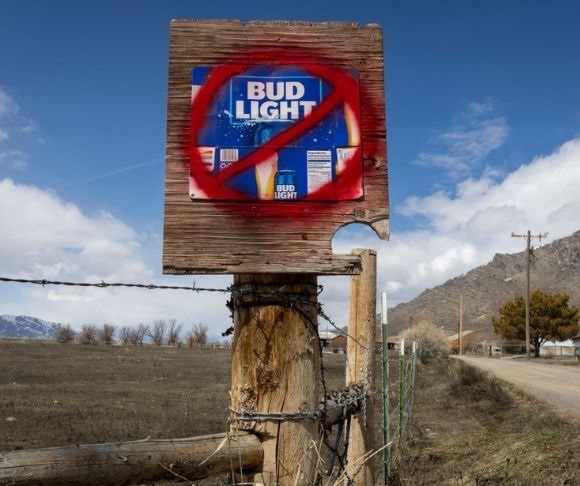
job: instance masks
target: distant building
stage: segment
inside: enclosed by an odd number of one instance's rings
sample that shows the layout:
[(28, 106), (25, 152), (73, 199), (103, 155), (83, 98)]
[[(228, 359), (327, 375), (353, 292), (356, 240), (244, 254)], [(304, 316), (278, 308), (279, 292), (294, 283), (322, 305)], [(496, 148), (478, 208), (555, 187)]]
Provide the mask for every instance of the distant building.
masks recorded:
[(325, 331), (319, 330), (318, 335), (323, 347), (323, 348), (328, 346), (330, 342), (330, 341), (339, 335), (339, 333), (335, 331)]
[[(319, 337), (323, 351), (338, 353), (346, 353), (347, 344), (349, 337), (347, 333), (343, 331), (319, 331)], [(395, 349), (399, 349), (401, 338), (398, 336), (389, 336), (387, 341), (389, 350)], [(377, 352), (382, 352), (382, 339), (380, 335), (376, 335), (375, 348)]]
[[(466, 330), (461, 333), (461, 338), (463, 350), (464, 351), (470, 348), (474, 345), (475, 341), (475, 335), (473, 330)], [(447, 337), (447, 340), (451, 348), (452, 352), (459, 354), (459, 333), (457, 333)]]
[(575, 345), (572, 339), (561, 342), (554, 342), (548, 341), (544, 343), (540, 346), (540, 357), (570, 357), (575, 355)]

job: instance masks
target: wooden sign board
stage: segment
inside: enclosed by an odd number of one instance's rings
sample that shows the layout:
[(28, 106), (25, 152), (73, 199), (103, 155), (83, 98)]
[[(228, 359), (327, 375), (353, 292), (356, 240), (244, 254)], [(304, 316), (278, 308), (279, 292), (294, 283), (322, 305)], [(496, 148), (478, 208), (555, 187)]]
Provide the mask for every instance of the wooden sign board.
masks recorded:
[(388, 239), (388, 203), (382, 31), (378, 25), (360, 26), (348, 23), (258, 22), (174, 20), (171, 25), (166, 160), (163, 272), (173, 274), (281, 273), (356, 274), (361, 267), (357, 256), (332, 254), (331, 239), (338, 228), (354, 221), (370, 225), (381, 238)]

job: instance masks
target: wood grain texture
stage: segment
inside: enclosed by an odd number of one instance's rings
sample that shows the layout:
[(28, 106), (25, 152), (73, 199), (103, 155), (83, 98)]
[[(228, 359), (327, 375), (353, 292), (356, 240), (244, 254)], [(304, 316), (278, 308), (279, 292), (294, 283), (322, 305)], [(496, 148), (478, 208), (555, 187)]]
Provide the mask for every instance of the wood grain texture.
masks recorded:
[[(278, 273), (355, 274), (360, 271), (360, 260), (355, 256), (333, 255), (331, 245), (333, 235), (342, 226), (355, 222), (368, 224), (385, 240), (388, 236), (387, 172), (382, 29), (376, 25), (360, 26), (350, 23), (259, 22), (174, 20), (171, 25), (167, 128), (163, 267), (164, 273), (180, 274), (229, 273)], [(216, 203), (209, 201), (192, 201), (188, 194), (188, 166), (183, 153), (183, 133), (189, 119), (191, 92), (191, 71), (195, 65), (222, 65), (244, 52), (264, 52), (264, 64), (268, 64), (268, 50), (294, 47), (332, 60), (332, 66), (357, 69), (360, 74), (362, 144), (363, 157), (364, 195), (362, 200), (337, 202), (330, 205), (313, 203), (300, 203), (298, 217), (290, 219), (278, 217), (275, 203), (253, 202)], [(305, 56), (304, 63), (314, 61)]]
[(139, 484), (164, 479), (178, 479), (168, 469), (189, 480), (205, 478), (211, 475), (242, 470), (260, 470), (263, 457), (263, 452), (259, 439), (254, 435), (244, 432), (229, 435), (220, 434), (190, 438), (166, 440), (149, 440), (133, 442), (69, 446), (0, 453), (0, 484), (5, 485), (112, 485)]
[[(242, 296), (234, 300), (234, 319), (235, 329), (232, 350), (232, 372), (231, 401), (233, 412), (231, 423), (234, 430), (251, 431), (261, 437), (264, 454), (262, 471), (255, 479), (255, 483), (270, 486), (279, 485), (314, 484), (317, 460), (315, 445), (320, 439), (320, 422), (311, 419), (251, 421), (237, 419), (240, 413), (305, 413), (317, 411), (320, 397), (321, 371), (319, 341), (316, 327), (317, 315), (315, 306), (297, 304), (291, 309), (281, 303), (276, 304), (276, 297)], [(317, 278), (311, 275), (235, 275), (234, 283), (254, 292), (280, 292), (310, 296), (312, 303), (316, 304)]]
[(353, 416), (350, 425), (350, 443), (347, 455), (347, 475), (352, 478), (354, 486), (373, 486), (375, 482), (373, 461), (366, 461), (366, 456), (374, 450), (374, 410), (372, 397), (374, 396), (375, 370), (376, 300), (376, 251), (357, 249), (352, 253), (361, 256), (362, 268), (361, 274), (352, 277), (348, 330), (348, 334), (355, 339), (347, 339), (347, 356), (346, 379), (347, 386), (356, 383), (361, 383), (369, 395), (365, 405), (360, 412)]

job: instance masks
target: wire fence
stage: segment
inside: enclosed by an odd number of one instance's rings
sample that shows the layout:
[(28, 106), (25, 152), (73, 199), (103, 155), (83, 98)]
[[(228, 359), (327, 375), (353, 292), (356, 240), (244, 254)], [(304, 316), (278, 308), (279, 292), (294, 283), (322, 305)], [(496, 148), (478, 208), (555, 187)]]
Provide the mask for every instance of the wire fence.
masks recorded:
[(406, 349), (404, 339), (397, 348), (387, 350), (382, 354), (383, 376), (383, 452), (383, 464), (384, 484), (388, 484), (393, 458), (405, 439), (405, 432), (412, 419), (413, 406), (415, 394), (418, 351), (417, 343), (413, 342), (410, 348)]
[[(413, 402), (415, 390), (418, 349), (415, 342), (406, 350), (404, 340), (399, 344), (398, 349), (388, 349), (386, 329), (383, 328), (383, 351), (382, 355), (383, 373), (382, 395), (383, 399), (383, 458), (385, 485), (388, 480), (392, 458), (404, 439), (406, 429), (412, 417)], [(46, 286), (52, 285), (62, 286), (92, 287), (101, 289), (113, 287), (134, 288), (146, 290), (161, 290), (220, 293), (229, 296), (232, 300), (243, 297), (267, 298), (269, 303), (289, 307), (304, 315), (304, 307), (315, 306), (318, 317), (337, 330), (348, 339), (352, 340), (364, 350), (368, 348), (338, 327), (334, 320), (328, 316), (321, 305), (314, 296), (322, 293), (323, 287), (318, 284), (315, 292), (295, 293), (265, 290), (257, 291), (247, 285), (233, 285), (224, 288), (212, 287), (199, 287), (194, 283), (190, 286), (181, 286), (137, 283), (109, 282), (80, 282), (37, 279), (9, 278), (0, 276), (0, 282)], [(338, 473), (344, 473), (348, 446), (348, 425), (350, 416), (366, 406), (366, 401), (371, 398), (365, 385), (364, 390), (353, 389), (345, 391), (336, 396), (328, 393), (326, 389), (324, 364), (321, 356), (321, 369), (324, 393), (320, 410), (314, 411), (306, 417), (283, 414), (262, 416), (255, 413), (248, 414), (244, 411), (235, 410), (231, 411), (237, 420), (245, 421), (274, 420), (301, 420), (305, 419), (322, 421), (336, 409), (345, 410), (338, 422), (338, 433), (334, 435), (333, 444), (329, 440), (325, 442), (331, 452), (331, 464), (339, 463)], [(316, 322), (309, 322), (311, 326), (318, 327)], [(333, 467), (329, 467), (328, 475), (332, 473)]]
[[(259, 290), (247, 284), (234, 284), (224, 288), (197, 286), (194, 281), (191, 286), (142, 283), (110, 282), (82, 282), (58, 280), (50, 280), (42, 278), (15, 278), (0, 276), (0, 282), (25, 285), (78, 287), (103, 289), (110, 288), (129, 288), (154, 291), (158, 290), (181, 291), (200, 293), (222, 293), (229, 299), (230, 305), (238, 299), (254, 298), (270, 305), (277, 305), (289, 308), (300, 314), (311, 327), (318, 328), (318, 322), (313, 321), (311, 309), (314, 306), (319, 319), (335, 329), (348, 339), (350, 339), (363, 349), (368, 350), (365, 345), (339, 327), (334, 320), (330, 318), (316, 298), (324, 291), (323, 286), (319, 285), (301, 293), (270, 290)], [(250, 410), (230, 410), (233, 420), (241, 423), (248, 422), (253, 423), (264, 420), (273, 421), (315, 420), (324, 424), (328, 417), (338, 416), (336, 423), (339, 432), (325, 438), (323, 442), (330, 452), (330, 465), (326, 475), (344, 475), (347, 462), (346, 457), (348, 449), (348, 424), (351, 415), (363, 409), (370, 396), (366, 387), (362, 388), (356, 384), (341, 390), (327, 391), (326, 376), (321, 346), (321, 375), (323, 394), (319, 409), (303, 413), (276, 413), (260, 414)], [(144, 325), (140, 325), (141, 334), (135, 342), (142, 344), (147, 332), (153, 332)], [(119, 343), (131, 344), (131, 336), (127, 335), (128, 341), (119, 336)], [(137, 338), (139, 329), (135, 329)], [(127, 331), (126, 327), (119, 331)], [(97, 334), (96, 328), (92, 330)]]
[[(315, 306), (319, 318), (344, 335), (344, 330), (340, 329), (336, 323), (325, 311), (321, 303), (312, 299), (312, 293), (294, 293), (264, 290), (256, 291), (251, 289), (249, 285), (232, 285), (223, 288), (215, 287), (198, 287), (194, 281), (191, 286), (181, 286), (154, 284), (116, 282), (82, 282), (16, 278), (0, 276), (0, 282), (39, 285), (43, 287), (48, 286), (68, 286), (102, 288), (133, 288), (151, 290), (171, 290), (188, 291), (198, 293), (208, 292), (213, 293), (221, 293), (225, 295), (230, 295), (232, 299), (246, 296), (268, 298), (275, 298), (277, 304), (292, 308), (300, 305), (307, 306)], [(316, 296), (320, 295), (325, 288), (321, 285), (317, 285)], [(353, 337), (347, 335), (348, 339), (352, 339), (359, 345), (367, 349)]]

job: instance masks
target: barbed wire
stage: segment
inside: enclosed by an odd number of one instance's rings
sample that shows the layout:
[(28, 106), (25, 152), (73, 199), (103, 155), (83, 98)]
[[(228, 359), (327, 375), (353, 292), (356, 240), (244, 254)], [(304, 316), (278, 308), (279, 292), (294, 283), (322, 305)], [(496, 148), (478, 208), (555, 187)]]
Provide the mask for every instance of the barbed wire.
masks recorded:
[(227, 408), (232, 415), (234, 420), (248, 422), (254, 422), (277, 421), (283, 422), (288, 421), (311, 420), (322, 420), (325, 411), (320, 410), (312, 412), (275, 412), (263, 413), (247, 410), (237, 410), (231, 407)]
[[(48, 285), (77, 287), (110, 288), (132, 288), (152, 290), (171, 290), (192, 291), (197, 293), (206, 292), (229, 294), (234, 298), (246, 296), (263, 297), (275, 297), (280, 300), (282, 304), (293, 308), (298, 305), (315, 306), (319, 317), (332, 327), (364, 349), (368, 348), (351, 336), (338, 326), (334, 320), (326, 313), (320, 303), (311, 301), (312, 295), (307, 293), (295, 293), (266, 290), (254, 291), (246, 284), (229, 286), (224, 288), (214, 287), (198, 287), (195, 282), (190, 286), (114, 282), (85, 282), (63, 281), (43, 279), (31, 279), (4, 277), (0, 276), (0, 282), (39, 285), (43, 287)], [(325, 288), (318, 283), (316, 295), (320, 296)]]
[[(249, 284), (233, 285), (226, 287), (202, 287), (193, 282), (191, 286), (158, 284), (114, 282), (81, 282), (39, 279), (15, 278), (0, 276), (0, 282), (39, 285), (43, 287), (51, 285), (58, 286), (93, 288), (129, 288), (151, 290), (189, 291), (198, 293), (207, 292), (226, 294), (231, 295), (232, 301), (246, 297), (266, 298), (272, 301), (254, 303), (264, 305), (278, 305), (287, 307), (302, 315), (308, 325), (316, 329), (318, 324), (305, 309), (305, 307), (314, 307), (318, 316), (341, 334), (350, 339), (363, 349), (368, 350), (369, 348), (339, 327), (336, 323), (324, 310), (321, 303), (314, 297), (320, 295), (324, 289), (322, 285), (316, 285), (316, 294), (312, 291), (301, 293), (270, 290), (254, 290)], [(338, 422), (342, 430), (352, 414), (362, 410), (365, 421), (367, 400), (374, 394), (366, 382), (353, 397), (336, 401), (336, 397), (327, 393), (326, 372), (322, 355), (322, 342), (320, 342), (319, 350), (323, 393), (319, 409), (305, 412), (278, 412), (262, 413), (242, 407), (241, 411), (230, 407), (230, 419), (242, 422), (284, 421), (295, 421), (310, 420), (323, 422), (329, 413), (339, 410), (342, 414)], [(338, 441), (334, 446), (323, 441), (340, 464), (340, 471), (346, 468), (346, 455), (348, 448), (348, 439), (344, 438), (344, 452), (338, 452)], [(365, 369), (365, 381), (369, 380)], [(339, 441), (343, 434), (337, 434)], [(254, 304), (243, 298), (250, 305)]]
[(44, 286), (50, 285), (63, 286), (92, 287), (100, 288), (117, 287), (136, 288), (154, 290), (185, 290), (197, 292), (212, 292), (227, 293), (231, 292), (231, 288), (217, 288), (197, 287), (194, 281), (193, 286), (180, 286), (168, 285), (150, 284), (128, 283), (108, 283), (103, 281), (94, 283), (85, 282), (58, 281), (42, 279), (28, 279), (18, 278), (0, 277), (0, 281), (6, 282), (34, 284)]

